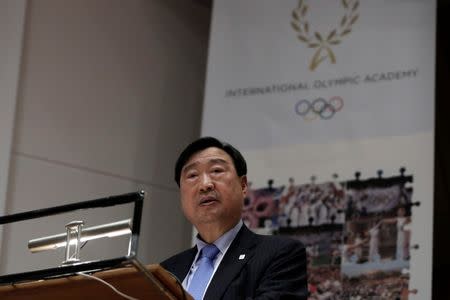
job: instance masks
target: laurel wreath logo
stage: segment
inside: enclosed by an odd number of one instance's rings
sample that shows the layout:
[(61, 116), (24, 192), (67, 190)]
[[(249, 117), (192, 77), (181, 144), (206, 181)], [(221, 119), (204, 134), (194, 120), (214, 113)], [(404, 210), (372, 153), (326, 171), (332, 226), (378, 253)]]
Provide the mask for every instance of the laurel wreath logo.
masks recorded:
[(319, 65), (321, 63), (328, 58), (332, 64), (336, 64), (336, 57), (332, 50), (332, 47), (341, 43), (343, 38), (352, 32), (352, 27), (357, 21), (359, 17), (358, 11), (359, 5), (359, 0), (341, 0), (341, 4), (345, 10), (345, 13), (337, 27), (333, 29), (325, 35), (317, 31), (311, 30), (307, 15), (309, 8), (307, 1), (299, 0), (298, 6), (292, 11), (292, 19), (291, 26), (297, 33), (297, 37), (302, 43), (306, 43), (309, 48), (317, 49), (312, 58), (309, 68), (313, 72)]

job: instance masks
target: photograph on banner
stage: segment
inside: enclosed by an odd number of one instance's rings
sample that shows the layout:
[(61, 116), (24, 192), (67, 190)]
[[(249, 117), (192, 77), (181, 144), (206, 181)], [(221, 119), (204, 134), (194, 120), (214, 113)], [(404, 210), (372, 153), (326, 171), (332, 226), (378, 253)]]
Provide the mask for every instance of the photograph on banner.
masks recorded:
[(347, 203), (341, 269), (344, 291), (344, 297), (349, 297), (355, 295), (366, 297), (381, 296), (387, 299), (399, 297), (404, 289), (408, 289), (410, 261), (411, 210), (412, 188), (405, 185), (412, 180), (412, 176), (398, 176), (389, 178), (379, 178), (362, 181), (357, 180), (348, 182), (346, 193)]
[(337, 182), (327, 182), (318, 184), (314, 183), (314, 177), (311, 178), (313, 182), (305, 184), (295, 185), (293, 178), (289, 178), (289, 182), (286, 189), (284, 185), (276, 187), (273, 186), (273, 180), (268, 180), (268, 186), (264, 188), (253, 189), (251, 181), (249, 184), (249, 189), (248, 194), (244, 202), (243, 220), (252, 229), (261, 231), (265, 230), (272, 233), (281, 228), (294, 228), (311, 226), (311, 227), (330, 224), (344, 224), (345, 218), (345, 211), (346, 204), (345, 193), (341, 184)]
[(320, 225), (312, 225), (300, 226), (296, 228), (292, 227), (280, 227), (278, 233), (300, 241), (305, 245), (308, 261), (307, 269), (308, 275), (308, 287), (310, 295), (308, 299), (329, 299), (329, 297), (337, 297), (342, 294), (343, 285), (341, 279), (340, 264), (341, 266), (341, 247), (343, 231), (343, 224), (322, 224)]
[(268, 184), (267, 187), (254, 190), (252, 186), (252, 182), (248, 182), (248, 190), (246, 198), (244, 199), (243, 216), (243, 220), (245, 224), (256, 232), (264, 234), (272, 234), (275, 228), (277, 228), (279, 220), (278, 215), (281, 199), (284, 188), (284, 186), (278, 187), (273, 187), (273, 180), (268, 180)]
[(311, 183), (295, 184), (295, 178), (289, 178), (287, 185), (274, 186), (274, 180), (269, 178), (267, 187), (255, 188), (249, 182), (249, 192), (244, 205), (243, 218), (246, 225), (254, 231), (263, 234), (281, 234), (299, 240), (305, 245), (308, 256), (308, 279), (310, 295), (309, 299), (323, 299), (328, 296), (334, 299), (347, 299), (351, 297), (367, 297), (380, 296), (385, 298), (398, 297), (408, 289), (409, 279), (409, 261), (412, 187), (408, 186), (412, 181), (412, 176), (404, 176), (404, 168), (400, 168), (401, 175), (382, 179), (382, 171), (378, 172), (379, 177), (361, 180), (356, 172), (356, 179), (352, 180), (315, 183), (315, 176), (311, 176)]

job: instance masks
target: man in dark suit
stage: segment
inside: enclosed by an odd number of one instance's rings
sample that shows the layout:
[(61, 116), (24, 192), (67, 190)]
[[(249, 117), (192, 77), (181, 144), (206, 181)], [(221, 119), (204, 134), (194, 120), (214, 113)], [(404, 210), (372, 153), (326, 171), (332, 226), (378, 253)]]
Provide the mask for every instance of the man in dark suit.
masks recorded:
[[(253, 233), (243, 223), (241, 217), (244, 199), (247, 192), (247, 169), (245, 160), (239, 151), (230, 145), (211, 137), (203, 137), (188, 145), (180, 155), (175, 166), (175, 179), (180, 189), (182, 209), (185, 215), (198, 231), (196, 246), (164, 261), (160, 264), (182, 281), (183, 287), (193, 294), (196, 300), (238, 299), (307, 299), (306, 255), (304, 246), (298, 241), (278, 236), (264, 236)], [(205, 258), (209, 248), (214, 248), (212, 257)], [(209, 266), (204, 266), (204, 260), (209, 260)], [(199, 279), (203, 274), (207, 274), (207, 279)]]

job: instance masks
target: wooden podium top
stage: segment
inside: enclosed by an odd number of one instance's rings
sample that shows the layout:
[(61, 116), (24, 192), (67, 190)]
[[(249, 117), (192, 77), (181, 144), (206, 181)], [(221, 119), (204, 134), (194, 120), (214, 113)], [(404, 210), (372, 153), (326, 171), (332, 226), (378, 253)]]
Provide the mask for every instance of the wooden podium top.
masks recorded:
[[(44, 280), (3, 286), (0, 286), (0, 300), (23, 300), (30, 299), (37, 300), (44, 299), (48, 300), (55, 299), (64, 300), (87, 299), (102, 299), (121, 300), (126, 299), (114, 292), (111, 288), (96, 280), (79, 275), (61, 278)], [(180, 283), (159, 265), (149, 265), (147, 268), (155, 278), (154, 282), (132, 267), (126, 267), (93, 273), (92, 275), (104, 280), (126, 295), (139, 299), (165, 300), (192, 299), (190, 295), (182, 289)]]

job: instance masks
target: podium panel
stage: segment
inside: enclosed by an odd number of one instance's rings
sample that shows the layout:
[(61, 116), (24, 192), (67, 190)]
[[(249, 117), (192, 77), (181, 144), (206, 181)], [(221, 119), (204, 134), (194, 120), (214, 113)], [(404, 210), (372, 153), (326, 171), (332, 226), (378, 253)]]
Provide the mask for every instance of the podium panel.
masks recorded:
[[(56, 299), (61, 300), (96, 299), (121, 300), (126, 299), (114, 292), (111, 288), (96, 280), (80, 275), (29, 282), (3, 286), (0, 286), (0, 299), (5, 300), (26, 300), (30, 299), (37, 300), (51, 300)], [(92, 275), (104, 280), (126, 295), (139, 299), (164, 300), (179, 300), (183, 299), (194, 300), (188, 293), (184, 291), (180, 283), (159, 265), (149, 265), (147, 268), (153, 276), (153, 280), (146, 277), (142, 272), (138, 271), (133, 267), (127, 267), (93, 273)]]

